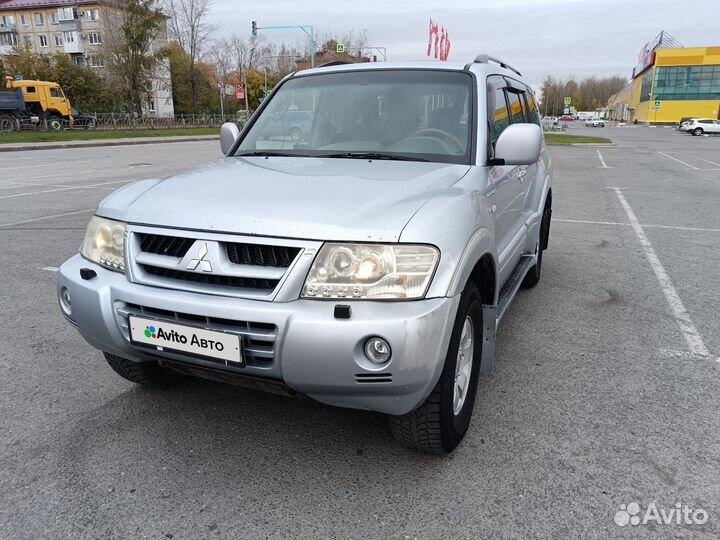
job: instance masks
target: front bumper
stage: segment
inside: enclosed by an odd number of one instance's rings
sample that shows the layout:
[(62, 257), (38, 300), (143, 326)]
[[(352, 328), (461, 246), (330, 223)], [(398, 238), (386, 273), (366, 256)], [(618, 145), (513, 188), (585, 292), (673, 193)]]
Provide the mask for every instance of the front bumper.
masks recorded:
[[(297, 300), (286, 302), (247, 300), (166, 289), (132, 283), (122, 274), (105, 269), (77, 255), (62, 265), (58, 275), (58, 292), (64, 287), (69, 290), (72, 302), (72, 313), (66, 316), (88, 343), (97, 349), (137, 361), (165, 359), (218, 370), (230, 375), (257, 377), (283, 383), (294, 390), (330, 405), (371, 410), (394, 415), (407, 413), (422, 403), (432, 390), (441, 373), (460, 296), (403, 302), (351, 301), (352, 315), (350, 319), (335, 319), (334, 314), (335, 301)], [(127, 314), (139, 310), (167, 320), (181, 323), (187, 320), (210, 329), (221, 329), (241, 334), (250, 354), (258, 355), (243, 368), (224, 365), (186, 355), (145, 349), (130, 343), (127, 328)], [(365, 341), (371, 336), (380, 336), (388, 341), (392, 349), (391, 359), (381, 367), (365, 359), (363, 348)], [(86, 281), (79, 276), (82, 267), (96, 271), (97, 277)], [(255, 335), (256, 327), (263, 328), (264, 335)]]

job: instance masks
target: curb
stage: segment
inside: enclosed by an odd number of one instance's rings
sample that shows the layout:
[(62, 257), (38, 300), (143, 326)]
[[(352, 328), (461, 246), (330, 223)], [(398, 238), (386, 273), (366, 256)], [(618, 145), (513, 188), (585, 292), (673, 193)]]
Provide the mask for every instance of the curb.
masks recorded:
[(219, 140), (219, 136), (211, 135), (197, 136), (159, 137), (140, 138), (134, 139), (130, 138), (122, 139), (114, 139), (58, 142), (22, 143), (0, 143), (0, 152), (26, 151), (37, 150), (66, 149), (79, 148), (134, 145), (151, 144), (158, 144), (202, 141)]

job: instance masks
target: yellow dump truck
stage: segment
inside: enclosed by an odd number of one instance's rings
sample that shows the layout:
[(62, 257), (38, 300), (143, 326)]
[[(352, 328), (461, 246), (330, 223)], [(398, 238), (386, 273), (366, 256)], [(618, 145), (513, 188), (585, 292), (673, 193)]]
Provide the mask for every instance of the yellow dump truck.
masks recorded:
[(18, 80), (6, 76), (6, 88), (0, 90), (0, 131), (14, 131), (24, 124), (47, 125), (48, 129), (58, 130), (73, 123), (72, 108), (70, 103), (59, 84), (53, 82), (34, 80)]

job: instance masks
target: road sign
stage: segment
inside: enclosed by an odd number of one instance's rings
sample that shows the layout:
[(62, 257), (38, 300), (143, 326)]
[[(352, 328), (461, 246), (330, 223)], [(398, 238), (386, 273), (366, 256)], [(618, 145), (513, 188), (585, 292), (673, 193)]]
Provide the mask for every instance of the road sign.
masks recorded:
[(567, 107), (568, 106), (572, 103), (572, 98), (570, 97), (565, 97), (564, 99), (564, 103)]
[(225, 85), (222, 81), (218, 81), (217, 83), (217, 87), (221, 92), (224, 91)]
[(245, 98), (244, 86), (241, 84), (239, 84), (235, 86), (235, 97), (238, 101)]
[(654, 103), (654, 108), (659, 109), (660, 109), (661, 105), (661, 101), (659, 100), (655, 100)]
[(346, 52), (346, 49), (344, 44), (342, 43), (337, 43), (336, 46), (336, 53), (338, 54), (342, 54)]
[(570, 109), (569, 107), (565, 107), (564, 110), (564, 114), (570, 114)]
[(224, 90), (226, 95), (230, 96), (234, 94), (235, 90), (231, 84), (226, 84)]

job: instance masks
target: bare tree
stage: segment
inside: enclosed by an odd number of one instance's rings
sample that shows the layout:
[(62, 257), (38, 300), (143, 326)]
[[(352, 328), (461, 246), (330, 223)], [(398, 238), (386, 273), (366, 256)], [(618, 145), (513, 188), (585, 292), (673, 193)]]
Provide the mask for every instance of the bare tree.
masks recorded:
[(211, 5), (211, 0), (166, 0), (166, 11), (169, 18), (170, 37), (178, 42), (187, 57), (188, 75), (193, 112), (198, 113), (198, 84), (201, 76), (196, 69), (196, 65), (203, 53), (203, 48), (214, 28), (207, 21), (208, 12)]
[[(214, 46), (210, 52), (210, 57), (215, 65), (217, 77), (224, 85), (228, 84), (230, 80), (235, 74), (235, 63), (230, 40), (223, 38), (215, 41)], [(223, 110), (226, 110), (224, 106), (226, 98), (224, 91), (220, 97)]]
[(258, 57), (256, 53), (261, 43), (261, 38), (256, 37), (252, 37), (247, 41), (236, 35), (232, 35), (229, 41), (229, 47), (232, 53), (236, 69), (242, 79), (245, 92), (245, 109), (249, 111), (249, 104), (247, 84), (247, 72), (255, 67)]

